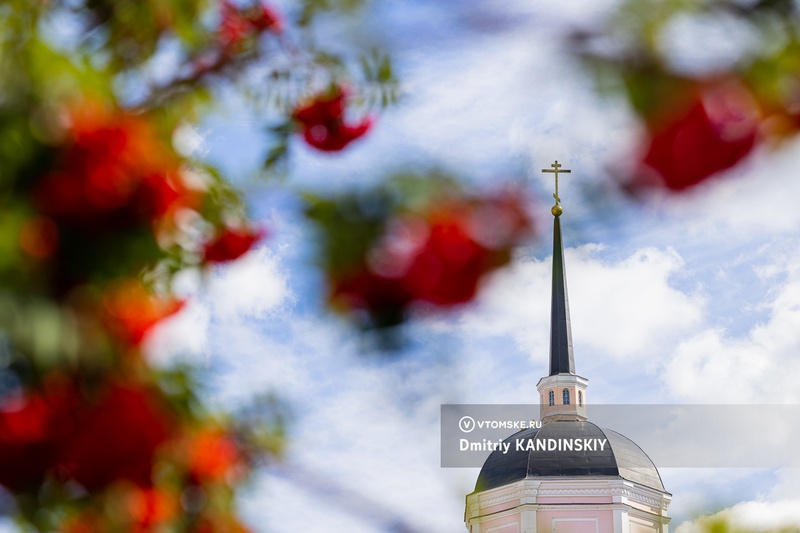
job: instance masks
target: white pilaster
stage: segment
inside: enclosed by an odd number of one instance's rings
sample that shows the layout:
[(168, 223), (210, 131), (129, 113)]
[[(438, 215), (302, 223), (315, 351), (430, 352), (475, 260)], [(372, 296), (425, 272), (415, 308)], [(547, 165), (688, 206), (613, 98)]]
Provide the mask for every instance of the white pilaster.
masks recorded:
[(537, 527), (536, 510), (522, 510), (520, 514), (521, 533), (537, 533)]

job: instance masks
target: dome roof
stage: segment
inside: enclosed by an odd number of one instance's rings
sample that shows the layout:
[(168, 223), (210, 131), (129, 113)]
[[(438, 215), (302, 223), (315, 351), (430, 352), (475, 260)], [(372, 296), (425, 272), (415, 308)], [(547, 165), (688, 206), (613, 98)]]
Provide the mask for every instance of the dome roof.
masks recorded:
[[(653, 462), (634, 442), (620, 434), (589, 422), (569, 421), (554, 421), (537, 428), (525, 429), (504, 440), (512, 444), (506, 454), (499, 449), (491, 453), (485, 462), (477, 479), (475, 493), (509, 484), (530, 477), (557, 477), (622, 478), (661, 491), (665, 490), (659, 474)], [(529, 440), (556, 439), (596, 439), (608, 439), (602, 450), (582, 451), (544, 451), (524, 449)], [(515, 441), (523, 441), (519, 448)]]

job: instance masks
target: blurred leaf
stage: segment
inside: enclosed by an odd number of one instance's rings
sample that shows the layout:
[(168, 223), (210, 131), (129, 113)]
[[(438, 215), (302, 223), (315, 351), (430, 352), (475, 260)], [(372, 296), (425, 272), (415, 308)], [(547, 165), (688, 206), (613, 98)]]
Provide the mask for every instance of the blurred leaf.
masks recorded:
[(288, 146), (284, 143), (280, 143), (269, 150), (263, 164), (265, 170), (269, 170), (278, 165), (285, 162), (285, 160), (288, 154)]
[(784, 17), (789, 17), (797, 14), (797, 10), (796, 3), (792, 0), (759, 0), (750, 7), (748, 11), (755, 12), (764, 11), (777, 14)]
[(393, 69), (390, 56), (376, 49), (372, 49), (369, 53), (359, 57), (359, 64), (361, 68), (361, 73), (366, 83), (364, 89), (368, 107), (377, 107), (384, 108), (396, 103), (399, 84), (393, 73)]
[(361, 195), (345, 195), (331, 200), (320, 198), (308, 193), (304, 195), (307, 218), (313, 222), (320, 233), (319, 243), (325, 269), (331, 272), (343, 272), (357, 265), (370, 247), (383, 233), (385, 224), (393, 209), (393, 203), (384, 192), (372, 192)]
[(300, 12), (297, 22), (300, 27), (310, 25), (317, 16), (328, 11), (332, 11), (351, 12), (361, 7), (365, 2), (365, 0), (302, 0)]

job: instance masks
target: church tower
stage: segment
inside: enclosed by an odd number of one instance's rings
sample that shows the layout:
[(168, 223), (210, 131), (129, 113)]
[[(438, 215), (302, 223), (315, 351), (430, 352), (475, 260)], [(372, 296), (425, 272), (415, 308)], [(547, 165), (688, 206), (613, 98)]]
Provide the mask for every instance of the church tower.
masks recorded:
[(588, 421), (586, 391), (589, 380), (576, 374), (573, 350), (560, 219), (563, 212), (558, 194), (558, 174), (570, 172), (556, 162), (544, 171), (555, 174), (555, 204), (551, 211), (554, 217), (549, 374), (538, 381), (537, 388), (540, 400), (541, 428), (528, 428), (508, 437), (504, 442), (511, 443), (505, 454), (502, 448), (492, 452), (483, 465), (474, 491), (466, 497), (465, 524), (469, 533), (668, 533), (669, 518), (666, 513), (671, 499), (653, 462), (633, 441), (614, 431), (602, 428)]
[[(556, 203), (551, 210), (554, 216), (553, 249), (553, 264), (551, 298), (551, 322), (549, 375), (539, 380), (537, 386), (540, 396), (540, 410), (543, 423), (560, 420), (586, 421), (586, 391), (588, 380), (576, 374), (572, 343), (572, 338), (564, 261), (563, 243), (561, 235), (560, 216), (563, 211), (557, 193), (555, 193)], [(555, 172), (565, 172), (556, 161)]]

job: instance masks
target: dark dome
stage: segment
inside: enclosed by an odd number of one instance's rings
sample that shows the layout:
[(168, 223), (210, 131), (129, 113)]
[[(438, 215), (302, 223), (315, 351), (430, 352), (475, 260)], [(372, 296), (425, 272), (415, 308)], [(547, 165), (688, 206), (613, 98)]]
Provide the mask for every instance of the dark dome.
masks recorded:
[[(554, 421), (537, 428), (526, 429), (511, 436), (504, 441), (512, 443), (508, 453), (504, 454), (499, 450), (492, 452), (485, 462), (477, 479), (475, 492), (482, 491), (502, 486), (530, 477), (563, 477), (622, 478), (661, 491), (665, 490), (656, 467), (646, 454), (631, 440), (616, 432), (601, 428), (590, 422), (566, 421)], [(608, 439), (602, 451), (556, 451), (517, 450), (516, 441), (551, 439)]]

